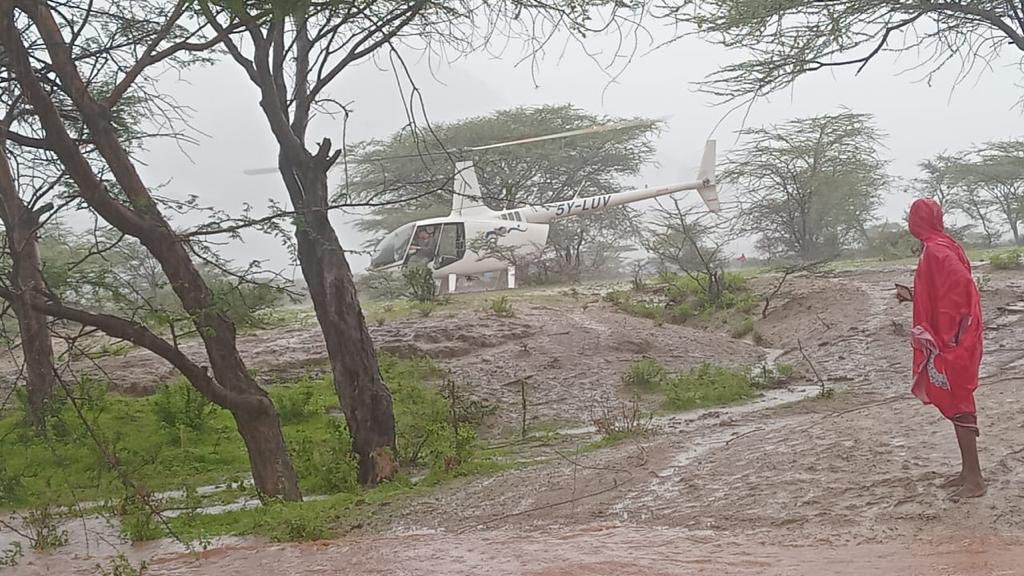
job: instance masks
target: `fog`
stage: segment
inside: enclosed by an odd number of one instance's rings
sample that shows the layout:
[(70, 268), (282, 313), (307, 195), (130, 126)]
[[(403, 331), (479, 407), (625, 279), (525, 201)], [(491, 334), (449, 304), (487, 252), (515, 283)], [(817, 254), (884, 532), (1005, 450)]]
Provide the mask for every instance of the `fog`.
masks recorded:
[[(653, 185), (693, 179), (705, 138), (718, 138), (720, 159), (737, 143), (736, 130), (805, 116), (835, 112), (843, 108), (875, 115), (877, 124), (887, 135), (885, 157), (891, 160), (890, 174), (907, 179), (917, 176), (917, 162), (939, 152), (958, 150), (983, 141), (1021, 136), (1017, 71), (1000, 65), (953, 88), (956, 71), (944, 71), (928, 79), (920, 72), (904, 72), (910, 64), (880, 57), (858, 76), (852, 67), (816, 73), (802, 79), (789, 90), (733, 111), (696, 90), (696, 83), (739, 56), (692, 37), (655, 49), (643, 44), (635, 56), (613, 83), (598, 63), (572, 42), (536, 62), (521, 61), (513, 49), (503, 59), (480, 54), (449, 64), (431, 66), (411, 51), (405, 54), (430, 121), (451, 121), (514, 106), (570, 103), (595, 113), (617, 116), (669, 117), (667, 127), (658, 139), (656, 161), (645, 168), (635, 183)], [(141, 154), (147, 183), (164, 185), (161, 194), (182, 198), (195, 194), (207, 205), (237, 213), (244, 202), (253, 206), (257, 214), (267, 213), (270, 199), (283, 203), (288, 199), (277, 175), (246, 176), (243, 169), (274, 166), (277, 148), (258, 105), (258, 93), (232, 60), (190, 70), (161, 79), (163, 89), (192, 110), (191, 124), (199, 134), (196, 146), (159, 141)], [(329, 96), (351, 106), (347, 142), (386, 136), (406, 124), (406, 107), (388, 61), (377, 61), (352, 68), (335, 81)], [(242, 241), (223, 245), (222, 254), (238, 262), (261, 260), (268, 267), (297, 275), (284, 248), (274, 238), (250, 231)], [(353, 228), (357, 215), (336, 213), (333, 219), (344, 246), (356, 250), (367, 239)], [(879, 215), (890, 220), (901, 218), (910, 197), (905, 186), (896, 184)], [(320, 117), (310, 130), (310, 145), (326, 136), (341, 144), (342, 119)], [(607, 62), (617, 47), (616, 37), (591, 38), (586, 46)], [(653, 28), (652, 44), (662, 43), (675, 35), (671, 29)], [(365, 268), (369, 257), (355, 254), (350, 258), (356, 272)], [(741, 242), (739, 249), (749, 250), (752, 242)], [(729, 201), (731, 191), (724, 189), (723, 200)], [(178, 225), (196, 222), (178, 218)]]

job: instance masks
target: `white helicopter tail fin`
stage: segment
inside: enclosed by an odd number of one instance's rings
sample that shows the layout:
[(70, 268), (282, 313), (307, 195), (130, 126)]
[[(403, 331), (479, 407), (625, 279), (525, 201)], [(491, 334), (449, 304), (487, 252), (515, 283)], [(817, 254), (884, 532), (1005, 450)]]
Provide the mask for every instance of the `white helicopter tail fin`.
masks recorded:
[(698, 179), (703, 185), (697, 190), (706, 205), (711, 212), (718, 212), (720, 209), (720, 203), (717, 190), (717, 184), (715, 176), (716, 152), (716, 140), (707, 140), (699, 171)]
[(451, 216), (457, 216), (469, 214), (492, 213), (483, 201), (481, 189), (472, 162), (465, 161), (455, 163), (455, 169), (452, 206)]

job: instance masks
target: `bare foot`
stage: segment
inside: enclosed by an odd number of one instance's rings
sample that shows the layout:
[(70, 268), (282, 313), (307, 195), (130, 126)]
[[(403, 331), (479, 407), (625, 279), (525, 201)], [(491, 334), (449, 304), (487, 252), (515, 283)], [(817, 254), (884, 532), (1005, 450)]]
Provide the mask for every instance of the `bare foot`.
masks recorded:
[(949, 479), (939, 485), (940, 488), (958, 488), (962, 487), (965, 483), (965, 479), (963, 473), (961, 473)]
[(964, 498), (976, 498), (984, 496), (987, 492), (987, 485), (984, 480), (979, 478), (966, 481), (960, 488), (950, 495), (950, 498), (957, 500)]

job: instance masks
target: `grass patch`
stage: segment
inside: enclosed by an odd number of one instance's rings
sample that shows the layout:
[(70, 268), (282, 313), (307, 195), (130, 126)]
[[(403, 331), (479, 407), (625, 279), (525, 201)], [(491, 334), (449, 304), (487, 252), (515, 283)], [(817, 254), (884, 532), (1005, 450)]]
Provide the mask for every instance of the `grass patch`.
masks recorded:
[[(109, 452), (117, 457), (122, 471), (149, 493), (196, 488), (221, 483), (239, 484), (250, 473), (247, 455), (230, 413), (207, 402), (183, 383), (165, 387), (152, 397), (138, 398), (109, 395), (102, 384), (86, 380), (70, 394), (58, 394), (54, 401), (45, 438), (37, 437), (27, 423), (23, 406), (16, 406), (0, 419), (0, 509), (35, 508), (42, 506), (69, 506), (81, 502), (120, 503), (127, 491), (90, 435), (89, 428), (97, 433)], [(448, 401), (427, 382), (442, 374), (429, 360), (403, 360), (382, 355), (380, 368), (393, 393), (400, 457), (405, 466), (428, 468), (432, 478), (438, 480), (486, 469), (487, 465), (475, 462), (479, 452), (475, 429), (467, 423), (452, 428)], [(329, 376), (322, 379), (305, 378), (270, 389), (281, 415), (284, 433), (304, 494), (360, 493), (356, 483), (356, 467), (343, 417), (337, 416), (338, 402)], [(138, 507), (124, 507), (124, 516), (134, 516)], [(76, 407), (84, 414), (88, 427), (80, 420)]]
[(664, 394), (664, 408), (674, 411), (686, 410), (730, 404), (757, 397), (760, 390), (779, 386), (793, 378), (793, 369), (785, 365), (769, 370), (735, 370), (706, 363), (687, 372), (674, 373), (653, 359), (643, 358), (633, 363), (622, 376), (623, 383), (638, 390)]
[(1013, 249), (992, 253), (989, 257), (990, 263), (993, 269), (1000, 270), (1016, 270), (1024, 267), (1024, 252), (1020, 249)]
[(747, 275), (729, 272), (722, 275), (718, 289), (710, 289), (706, 277), (698, 276), (694, 277), (672, 273), (661, 273), (649, 286), (645, 283), (643, 288), (634, 290), (620, 290), (607, 293), (604, 298), (624, 313), (657, 321), (681, 324), (693, 320), (708, 322), (717, 321), (730, 327), (730, 333), (740, 333), (740, 337), (744, 337), (754, 330), (751, 316), (758, 303), (757, 296), (749, 289)]
[(733, 370), (705, 363), (701, 366), (686, 373), (677, 375), (666, 383), (665, 392), (665, 408), (672, 410), (685, 410), (729, 404), (753, 398), (758, 395), (747, 373)]
[(514, 310), (513, 305), (510, 299), (507, 295), (503, 295), (488, 301), (488, 308), (494, 315), (505, 318), (510, 318), (514, 316)]
[(621, 377), (624, 384), (630, 387), (646, 391), (654, 391), (661, 390), (669, 376), (669, 371), (661, 364), (655, 360), (650, 358), (643, 358), (634, 362)]

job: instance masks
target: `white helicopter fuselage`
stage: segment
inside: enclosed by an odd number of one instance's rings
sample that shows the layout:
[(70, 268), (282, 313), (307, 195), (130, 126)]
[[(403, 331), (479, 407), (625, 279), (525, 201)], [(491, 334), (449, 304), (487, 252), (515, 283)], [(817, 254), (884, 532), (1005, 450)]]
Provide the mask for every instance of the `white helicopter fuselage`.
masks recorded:
[(435, 278), (440, 279), (453, 275), (459, 276), (474, 275), (505, 269), (512, 259), (522, 262), (541, 252), (547, 242), (549, 223), (557, 219), (591, 214), (628, 204), (687, 190), (697, 190), (710, 211), (718, 212), (719, 204), (714, 176), (715, 142), (708, 141), (696, 181), (580, 198), (501, 211), (493, 211), (483, 203), (474, 169), (469, 162), (457, 162), (452, 211), (448, 216), (421, 220), (406, 225), (392, 232), (379, 244), (371, 263), (370, 269), (391, 269), (414, 265), (424, 265), (431, 269)]

